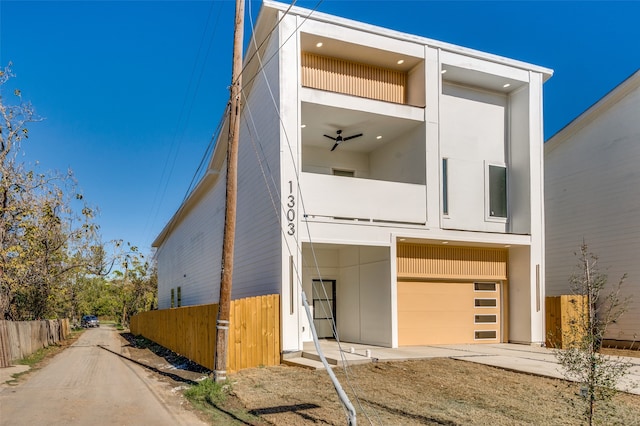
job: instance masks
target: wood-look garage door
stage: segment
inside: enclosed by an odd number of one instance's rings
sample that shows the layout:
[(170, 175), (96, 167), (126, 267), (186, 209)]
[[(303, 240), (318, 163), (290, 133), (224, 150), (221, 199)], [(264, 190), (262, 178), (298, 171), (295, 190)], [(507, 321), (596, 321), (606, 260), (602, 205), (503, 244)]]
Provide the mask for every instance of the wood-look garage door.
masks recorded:
[(457, 344), (468, 343), (495, 343), (501, 341), (501, 323), (500, 312), (501, 306), (500, 283), (486, 281), (460, 282), (398, 281), (398, 323), (399, 345)]

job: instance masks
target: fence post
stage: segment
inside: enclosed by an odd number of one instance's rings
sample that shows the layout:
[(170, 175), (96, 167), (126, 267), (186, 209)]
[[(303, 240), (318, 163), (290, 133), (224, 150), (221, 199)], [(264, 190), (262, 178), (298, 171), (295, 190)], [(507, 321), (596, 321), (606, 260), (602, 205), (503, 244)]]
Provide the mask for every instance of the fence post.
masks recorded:
[(9, 340), (8, 325), (8, 321), (0, 320), (0, 368), (11, 367), (11, 353)]

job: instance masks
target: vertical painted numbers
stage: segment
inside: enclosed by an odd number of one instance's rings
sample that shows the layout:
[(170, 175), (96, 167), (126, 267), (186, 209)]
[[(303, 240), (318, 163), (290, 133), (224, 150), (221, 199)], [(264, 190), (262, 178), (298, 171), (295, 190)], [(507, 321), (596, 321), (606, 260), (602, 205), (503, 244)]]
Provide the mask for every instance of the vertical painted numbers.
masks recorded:
[(289, 181), (290, 192), (287, 198), (287, 201), (286, 208), (287, 206), (286, 215), (288, 223), (288, 229), (287, 234), (293, 236), (295, 233), (295, 212), (294, 208), (296, 203), (294, 194), (293, 193), (293, 182)]

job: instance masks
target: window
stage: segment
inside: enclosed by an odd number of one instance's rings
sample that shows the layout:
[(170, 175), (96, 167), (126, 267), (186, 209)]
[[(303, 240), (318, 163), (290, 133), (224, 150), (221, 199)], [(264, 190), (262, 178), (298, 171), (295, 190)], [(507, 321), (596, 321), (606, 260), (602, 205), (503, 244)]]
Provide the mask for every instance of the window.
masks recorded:
[(475, 282), (474, 285), (474, 291), (484, 291), (495, 292), (496, 290), (496, 283), (486, 282)]
[(495, 331), (490, 331), (486, 330), (488, 331), (475, 331), (475, 338), (476, 340), (487, 339), (496, 339), (497, 337), (497, 332)]
[(474, 299), (474, 306), (477, 307), (497, 307), (497, 299)]
[(170, 307), (173, 308), (175, 307), (175, 289), (172, 288), (171, 291), (171, 296)]
[(181, 287), (179, 285), (177, 288), (177, 307), (181, 307), (182, 305), (181, 291)]
[(442, 190), (443, 194), (442, 197), (443, 215), (449, 215), (448, 194), (448, 159), (443, 157), (442, 162)]
[(488, 166), (489, 184), (489, 216), (493, 218), (507, 218), (507, 170), (505, 166), (490, 165)]
[(478, 324), (481, 323), (496, 323), (497, 321), (497, 315), (475, 315), (474, 323)]
[(355, 172), (353, 170), (333, 169), (332, 170), (333, 175), (337, 176), (348, 177), (353, 177), (355, 176)]

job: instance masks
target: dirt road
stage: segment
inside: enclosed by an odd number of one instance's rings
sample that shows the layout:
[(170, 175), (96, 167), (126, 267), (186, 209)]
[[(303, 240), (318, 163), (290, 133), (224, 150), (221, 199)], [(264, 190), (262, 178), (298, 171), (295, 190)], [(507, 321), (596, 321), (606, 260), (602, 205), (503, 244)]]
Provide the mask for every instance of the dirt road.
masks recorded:
[(170, 386), (154, 378), (147, 370), (117, 355), (121, 353), (126, 342), (115, 329), (102, 326), (83, 333), (76, 343), (55, 357), (42, 369), (33, 373), (23, 382), (16, 386), (0, 388), (0, 425), (116, 425), (205, 425), (194, 414), (181, 407), (181, 393), (173, 394)]

